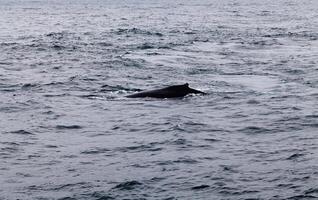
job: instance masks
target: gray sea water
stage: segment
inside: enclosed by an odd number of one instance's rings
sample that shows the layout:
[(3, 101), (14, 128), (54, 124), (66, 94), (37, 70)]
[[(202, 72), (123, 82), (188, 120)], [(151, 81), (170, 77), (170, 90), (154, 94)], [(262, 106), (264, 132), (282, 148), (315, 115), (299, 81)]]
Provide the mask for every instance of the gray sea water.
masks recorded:
[[(177, 0), (173, 1), (137, 0), (49, 0), (0, 0), (0, 200), (20, 199), (59, 200), (88, 199), (205, 200), (272, 199), (318, 199), (318, 1), (314, 0)], [(189, 96), (179, 99), (128, 99), (123, 96), (142, 90), (187, 83), (192, 87), (208, 93), (204, 96)]]

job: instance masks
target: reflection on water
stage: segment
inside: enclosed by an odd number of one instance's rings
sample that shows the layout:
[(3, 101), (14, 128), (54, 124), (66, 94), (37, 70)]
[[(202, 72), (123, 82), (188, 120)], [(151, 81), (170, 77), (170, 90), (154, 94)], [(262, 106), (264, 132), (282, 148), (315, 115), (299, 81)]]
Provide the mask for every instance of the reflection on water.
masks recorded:
[[(22, 1), (2, 0), (0, 8), (0, 159), (0, 199), (192, 199), (318, 199), (317, 129), (318, 119), (318, 73), (317, 69), (318, 41), (318, 20), (316, 12), (317, 2), (309, 0), (304, 2), (279, 0), (274, 2), (267, 0), (261, 2), (248, 0), (238, 1), (138, 1), (59, 1)], [(188, 82), (191, 87), (207, 92), (207, 96), (188, 96), (182, 99), (128, 99), (123, 96), (139, 91)]]

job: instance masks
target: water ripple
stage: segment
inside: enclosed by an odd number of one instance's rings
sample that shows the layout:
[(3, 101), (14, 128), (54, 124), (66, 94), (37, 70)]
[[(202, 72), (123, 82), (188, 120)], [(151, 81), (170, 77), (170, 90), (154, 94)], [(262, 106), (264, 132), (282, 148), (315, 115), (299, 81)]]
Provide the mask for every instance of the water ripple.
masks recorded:
[[(317, 153), (317, 97), (318, 79), (317, 72), (318, 39), (316, 1), (308, 0), (300, 1), (214, 1), (204, 0), (199, 3), (193, 0), (185, 1), (98, 1), (9, 1), (1, 1), (0, 36), (0, 128), (1, 132), (0, 151), (0, 199), (203, 199), (318, 199), (316, 183), (318, 178)], [(209, 94), (204, 96), (189, 96), (179, 99), (126, 99), (126, 94), (185, 82)]]

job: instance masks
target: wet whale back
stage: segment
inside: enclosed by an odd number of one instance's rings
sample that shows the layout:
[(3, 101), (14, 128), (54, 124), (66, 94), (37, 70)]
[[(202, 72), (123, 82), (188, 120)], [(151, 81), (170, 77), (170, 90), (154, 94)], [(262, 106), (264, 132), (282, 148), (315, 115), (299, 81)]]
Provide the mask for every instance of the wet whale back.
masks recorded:
[(176, 85), (167, 87), (160, 89), (147, 91), (141, 92), (135, 94), (129, 95), (126, 97), (133, 98), (152, 97), (155, 98), (172, 98), (183, 97), (190, 93), (200, 93), (204, 94), (203, 92), (189, 88), (189, 86), (187, 82), (186, 84), (180, 85)]

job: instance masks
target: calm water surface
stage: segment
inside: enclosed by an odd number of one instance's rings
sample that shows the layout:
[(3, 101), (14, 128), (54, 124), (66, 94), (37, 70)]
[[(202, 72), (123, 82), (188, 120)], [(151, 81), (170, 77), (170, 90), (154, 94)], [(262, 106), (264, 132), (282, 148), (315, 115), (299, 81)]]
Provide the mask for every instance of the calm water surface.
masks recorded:
[[(39, 199), (43, 200), (56, 199), (111, 199), (188, 200), (217, 199), (224, 200), (251, 199), (318, 199), (318, 0), (271, 0), (255, 1), (251, 0), (155, 1), (128, 0), (124, 1), (97, 0), (63, 1), (0, 0), (0, 199)], [(192, 87), (210, 94), (205, 96), (188, 96), (182, 99), (128, 99), (123, 96), (140, 90), (187, 83)]]

